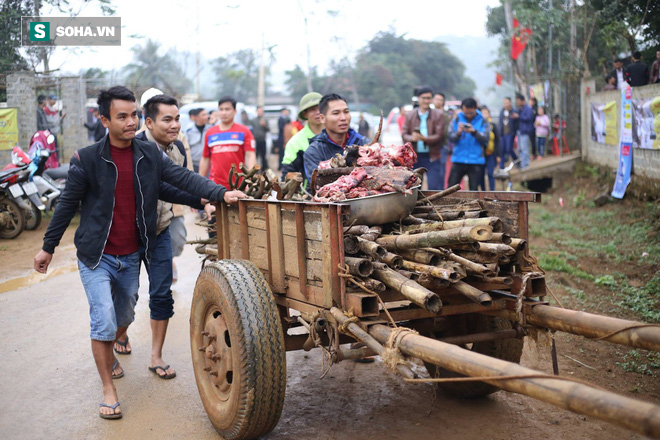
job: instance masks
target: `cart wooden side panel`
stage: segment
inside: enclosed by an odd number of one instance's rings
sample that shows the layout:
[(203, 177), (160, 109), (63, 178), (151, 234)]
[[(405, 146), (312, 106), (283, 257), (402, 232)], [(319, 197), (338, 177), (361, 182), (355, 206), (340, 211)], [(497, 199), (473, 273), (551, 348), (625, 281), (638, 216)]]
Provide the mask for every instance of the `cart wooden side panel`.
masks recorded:
[(261, 270), (274, 293), (285, 296), (289, 299), (319, 307), (327, 308), (342, 304), (343, 285), (338, 274), (338, 266), (343, 263), (342, 225), (340, 220), (341, 206), (332, 204), (317, 204), (297, 202), (280, 202), (257, 200), (245, 200), (234, 206), (221, 205), (216, 215), (218, 234), (218, 250), (220, 259), (244, 259), (250, 261)]

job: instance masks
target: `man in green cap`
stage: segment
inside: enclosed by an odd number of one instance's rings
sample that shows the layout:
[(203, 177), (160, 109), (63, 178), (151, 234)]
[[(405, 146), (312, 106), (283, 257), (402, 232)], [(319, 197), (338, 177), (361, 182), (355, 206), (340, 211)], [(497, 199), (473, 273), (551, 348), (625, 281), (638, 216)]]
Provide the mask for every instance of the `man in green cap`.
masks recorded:
[(310, 139), (319, 134), (324, 127), (321, 121), (321, 115), (319, 111), (319, 103), (322, 97), (321, 93), (311, 92), (302, 97), (299, 106), (298, 118), (307, 122), (302, 130), (297, 133), (290, 139), (286, 145), (282, 165), (282, 178), (284, 179), (287, 173), (292, 172), (299, 172), (304, 176), (304, 167), (303, 154), (308, 148)]

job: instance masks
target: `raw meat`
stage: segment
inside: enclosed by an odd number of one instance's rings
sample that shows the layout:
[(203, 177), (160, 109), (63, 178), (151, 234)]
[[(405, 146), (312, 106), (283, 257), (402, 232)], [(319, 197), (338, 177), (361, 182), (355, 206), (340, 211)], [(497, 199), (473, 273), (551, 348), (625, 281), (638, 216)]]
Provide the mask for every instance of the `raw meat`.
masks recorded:
[(411, 143), (409, 142), (402, 146), (392, 146), (389, 155), (390, 160), (396, 165), (403, 166), (407, 167), (408, 169), (412, 169), (417, 160), (417, 155)]
[(319, 202), (341, 201), (346, 199), (346, 194), (352, 189), (356, 187), (367, 177), (367, 173), (364, 168), (356, 168), (348, 175), (342, 176), (334, 182), (324, 186), (318, 190), (313, 200)]

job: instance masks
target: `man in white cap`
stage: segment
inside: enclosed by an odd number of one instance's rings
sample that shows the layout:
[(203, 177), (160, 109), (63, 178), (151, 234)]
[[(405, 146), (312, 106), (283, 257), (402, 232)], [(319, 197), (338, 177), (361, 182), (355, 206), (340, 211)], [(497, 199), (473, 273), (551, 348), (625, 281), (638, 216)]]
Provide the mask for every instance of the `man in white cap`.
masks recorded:
[(309, 140), (320, 133), (325, 126), (321, 121), (321, 115), (319, 111), (319, 103), (322, 97), (321, 93), (311, 92), (303, 96), (300, 101), (298, 118), (307, 122), (302, 130), (297, 133), (287, 142), (282, 163), (282, 174), (283, 178), (290, 172), (299, 172), (304, 176), (304, 166), (303, 155), (309, 146)]

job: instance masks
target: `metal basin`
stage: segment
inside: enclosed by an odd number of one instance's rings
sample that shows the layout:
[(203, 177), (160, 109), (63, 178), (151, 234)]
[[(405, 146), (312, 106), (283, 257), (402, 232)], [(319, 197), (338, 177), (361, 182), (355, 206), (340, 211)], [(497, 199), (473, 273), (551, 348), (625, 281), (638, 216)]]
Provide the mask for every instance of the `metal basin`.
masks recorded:
[(403, 194), (398, 192), (394, 192), (348, 200), (340, 203), (350, 205), (350, 213), (344, 224), (351, 224), (376, 225), (380, 225), (397, 221), (404, 217), (407, 217), (412, 211), (417, 202), (419, 186), (411, 188), (411, 194)]

